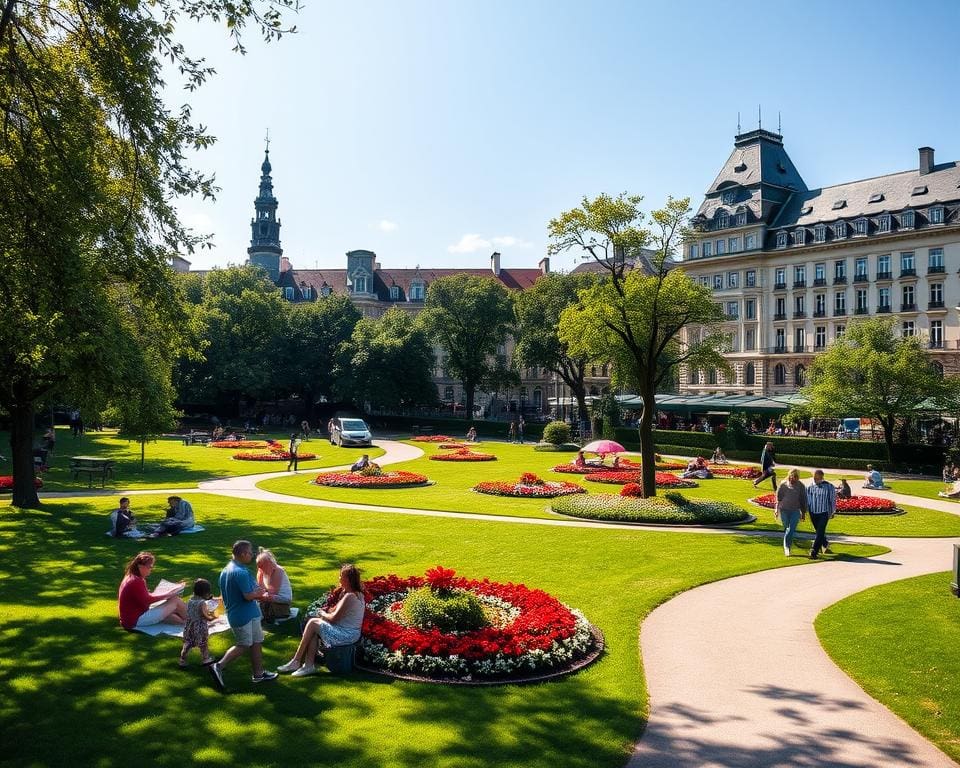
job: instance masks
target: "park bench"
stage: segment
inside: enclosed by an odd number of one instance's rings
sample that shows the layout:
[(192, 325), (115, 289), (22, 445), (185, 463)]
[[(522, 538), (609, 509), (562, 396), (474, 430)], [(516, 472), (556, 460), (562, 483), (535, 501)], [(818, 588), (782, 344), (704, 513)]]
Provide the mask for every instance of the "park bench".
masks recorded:
[(86, 474), (88, 479), (88, 487), (92, 487), (93, 479), (99, 475), (101, 483), (101, 487), (104, 487), (108, 475), (113, 479), (113, 469), (114, 461), (112, 460), (94, 457), (75, 456), (70, 459), (70, 470), (75, 481), (78, 480), (81, 474)]
[(184, 436), (183, 441), (185, 446), (200, 444), (198, 445), (207, 445), (211, 440), (211, 435), (208, 433), (198, 433), (190, 433)]

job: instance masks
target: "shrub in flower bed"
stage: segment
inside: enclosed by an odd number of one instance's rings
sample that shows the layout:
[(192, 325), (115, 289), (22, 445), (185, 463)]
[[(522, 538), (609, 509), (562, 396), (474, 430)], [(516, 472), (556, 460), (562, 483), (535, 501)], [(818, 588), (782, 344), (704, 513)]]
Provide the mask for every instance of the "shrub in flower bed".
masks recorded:
[[(454, 571), (437, 566), (422, 576), (381, 575), (364, 583), (366, 606), (361, 639), (362, 667), (390, 674), (413, 675), (431, 680), (469, 682), (529, 677), (576, 668), (598, 650), (593, 629), (581, 612), (566, 606), (547, 593), (518, 584), (469, 579), (456, 575)], [(331, 609), (341, 595), (339, 587), (309, 606), (307, 616), (316, 616), (320, 609)], [(463, 629), (442, 629), (440, 625), (456, 625)]]
[(444, 435), (419, 435), (411, 437), (411, 441), (422, 442), (434, 442), (441, 443), (454, 441), (457, 439), (450, 436)]
[(259, 440), (224, 440), (222, 441), (209, 442), (209, 446), (214, 448), (235, 449), (248, 449), (267, 448), (274, 444), (278, 445), (277, 441)]
[(359, 488), (399, 488), (423, 485), (428, 482), (428, 478), (421, 474), (398, 470), (382, 471), (378, 474), (366, 474), (347, 472), (328, 472), (319, 474), (314, 480), (315, 484), (332, 487)]
[(676, 492), (669, 492), (664, 495), (644, 499), (631, 495), (596, 494), (582, 497), (568, 497), (551, 502), (552, 511), (559, 514), (588, 519), (637, 523), (705, 525), (728, 524), (748, 521), (752, 519), (747, 511), (730, 502), (688, 499)]
[(761, 476), (762, 472), (758, 467), (741, 467), (719, 466), (711, 464), (709, 468), (713, 475), (719, 477), (732, 477), (746, 479), (754, 479)]
[[(892, 514), (900, 511), (892, 500), (884, 498), (867, 496), (854, 496), (847, 499), (837, 499), (837, 514), (857, 515), (884, 514)], [(753, 498), (750, 502), (766, 508), (775, 508), (776, 502), (776, 495), (771, 493)]]
[(429, 460), (440, 461), (459, 461), (463, 462), (476, 461), (491, 461), (496, 460), (496, 456), (491, 454), (475, 452), (468, 448), (464, 447), (451, 452), (443, 453), (439, 453), (429, 456)]
[(492, 495), (517, 497), (548, 498), (564, 495), (587, 492), (582, 487), (574, 483), (545, 481), (532, 473), (523, 473), (517, 482), (491, 481), (486, 481), (479, 483), (473, 487), (473, 491)]
[[(634, 470), (629, 471), (606, 471), (587, 475), (586, 479), (592, 482), (615, 484), (641, 483), (641, 472)], [(657, 488), (691, 488), (698, 487), (698, 483), (690, 480), (685, 480), (665, 472), (655, 472), (655, 481)]]
[[(13, 489), (14, 480), (12, 476), (0, 476), (0, 491), (9, 491)], [(40, 477), (34, 477), (34, 486), (38, 489), (44, 485)]]

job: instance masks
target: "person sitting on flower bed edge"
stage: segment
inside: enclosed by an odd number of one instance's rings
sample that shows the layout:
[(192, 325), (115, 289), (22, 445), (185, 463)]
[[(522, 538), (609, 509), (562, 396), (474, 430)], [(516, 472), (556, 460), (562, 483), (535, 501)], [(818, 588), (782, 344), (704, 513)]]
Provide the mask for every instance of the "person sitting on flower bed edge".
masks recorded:
[(711, 463), (716, 464), (727, 464), (729, 463), (727, 459), (724, 454), (723, 450), (718, 446), (715, 450), (713, 454), (711, 459)]
[(351, 466), (350, 471), (353, 472), (359, 472), (369, 466), (370, 462), (368, 454), (364, 454)]
[(296, 678), (317, 674), (315, 660), (319, 651), (323, 648), (350, 645), (359, 642), (365, 609), (365, 603), (359, 570), (353, 563), (341, 566), (339, 579), (342, 595), (331, 611), (321, 610), (318, 617), (310, 619), (306, 622), (298, 648), (290, 661), (278, 667), (277, 672), (290, 673)]
[(878, 470), (874, 469), (872, 464), (868, 464), (863, 486), (864, 489), (886, 489), (881, 473)]
[(688, 463), (686, 469), (681, 475), (681, 479), (712, 479), (713, 475), (702, 456), (697, 456)]

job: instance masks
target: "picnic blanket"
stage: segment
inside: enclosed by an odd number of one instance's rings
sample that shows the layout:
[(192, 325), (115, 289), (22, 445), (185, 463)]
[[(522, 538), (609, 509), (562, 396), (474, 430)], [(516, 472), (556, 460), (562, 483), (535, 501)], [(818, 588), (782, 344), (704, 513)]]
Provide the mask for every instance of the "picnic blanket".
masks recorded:
[[(181, 530), (178, 535), (199, 533), (205, 530), (205, 528), (199, 524), (195, 524), (192, 528)], [(151, 531), (147, 530), (148, 531), (141, 531), (143, 537), (148, 536)], [(111, 529), (106, 532), (106, 536), (113, 537), (113, 533)], [(152, 528), (152, 525), (147, 527)]]
[[(145, 627), (136, 627), (135, 631), (141, 632), (150, 636), (167, 635), (175, 637), (182, 638), (183, 634), (183, 626), (181, 625), (166, 623), (157, 624)], [(230, 629), (229, 624), (225, 615), (217, 616), (215, 621), (209, 623), (208, 628), (209, 635), (220, 633)], [(277, 624), (296, 617), (300, 611), (297, 607), (291, 607), (291, 613), (290, 617), (277, 620)]]

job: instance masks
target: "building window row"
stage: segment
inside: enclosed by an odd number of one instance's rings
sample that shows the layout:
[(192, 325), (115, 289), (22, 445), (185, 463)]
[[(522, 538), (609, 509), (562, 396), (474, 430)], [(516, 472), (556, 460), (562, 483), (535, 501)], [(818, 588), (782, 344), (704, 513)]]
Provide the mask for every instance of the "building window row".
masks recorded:
[[(884, 213), (874, 217), (861, 216), (851, 222), (840, 220), (832, 224), (820, 223), (813, 226), (813, 243), (820, 244), (827, 242), (828, 238), (835, 240), (846, 240), (849, 236), (864, 237), (872, 233), (884, 234), (892, 231), (895, 224), (899, 232), (916, 228), (917, 218), (917, 211), (909, 210), (897, 214)], [(807, 244), (808, 228), (800, 227), (791, 231), (781, 230), (776, 233), (776, 248), (786, 248), (789, 241), (795, 246)], [(924, 213), (927, 225), (939, 225), (945, 223), (947, 216), (945, 206), (935, 205), (926, 209)]]

